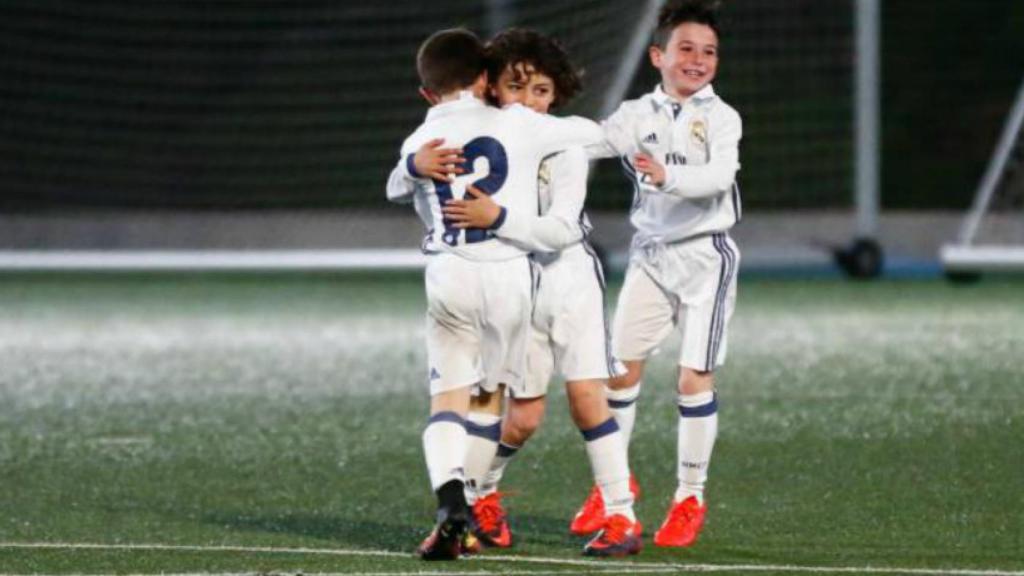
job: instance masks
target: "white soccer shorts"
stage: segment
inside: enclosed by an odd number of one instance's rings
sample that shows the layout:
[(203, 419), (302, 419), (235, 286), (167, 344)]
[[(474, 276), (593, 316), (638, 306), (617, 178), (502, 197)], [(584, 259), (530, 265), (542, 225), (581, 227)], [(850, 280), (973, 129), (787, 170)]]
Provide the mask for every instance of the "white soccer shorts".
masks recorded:
[(535, 398), (546, 395), (551, 377), (556, 373), (566, 381), (605, 379), (624, 373), (624, 369), (611, 355), (605, 304), (605, 284), (600, 262), (588, 246), (581, 244), (566, 249), (553, 261), (542, 266), (527, 355), (527, 378), (522, 390), (510, 390), (515, 398)]
[(712, 371), (726, 360), (728, 324), (734, 310), (736, 297), (736, 275), (740, 260), (739, 250), (727, 234), (718, 233), (667, 245), (658, 244), (636, 247), (631, 252), (630, 263), (616, 309), (612, 340), (614, 356), (619, 360), (645, 360), (676, 327), (681, 331), (682, 341), (678, 364), (699, 371)]
[(430, 257), (426, 268), (425, 279), (428, 308), (426, 326), (428, 361), (428, 375), (431, 395), (477, 384), (485, 391), (493, 392), (499, 383), (521, 388), (525, 370), (525, 353), (530, 321), (535, 273), (531, 262), (525, 257), (499, 261), (472, 261), (452, 254), (442, 253)]

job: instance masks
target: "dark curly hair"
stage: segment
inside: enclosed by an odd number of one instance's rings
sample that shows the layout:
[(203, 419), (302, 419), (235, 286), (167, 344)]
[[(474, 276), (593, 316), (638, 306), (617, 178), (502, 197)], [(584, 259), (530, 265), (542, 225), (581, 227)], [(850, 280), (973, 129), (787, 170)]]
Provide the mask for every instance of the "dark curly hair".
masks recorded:
[(498, 34), (488, 42), (486, 47), (488, 79), (491, 84), (496, 83), (501, 74), (507, 67), (522, 64), (530, 65), (538, 72), (550, 77), (554, 83), (556, 93), (551, 108), (556, 108), (565, 104), (582, 90), (582, 72), (573, 65), (560, 42), (553, 38), (532, 30), (520, 28), (511, 28)]
[(717, 36), (721, 36), (717, 12), (720, 4), (719, 0), (670, 0), (660, 9), (657, 24), (651, 39), (651, 45), (666, 50), (668, 41), (676, 27), (685, 23), (696, 23), (705, 25), (711, 28)]

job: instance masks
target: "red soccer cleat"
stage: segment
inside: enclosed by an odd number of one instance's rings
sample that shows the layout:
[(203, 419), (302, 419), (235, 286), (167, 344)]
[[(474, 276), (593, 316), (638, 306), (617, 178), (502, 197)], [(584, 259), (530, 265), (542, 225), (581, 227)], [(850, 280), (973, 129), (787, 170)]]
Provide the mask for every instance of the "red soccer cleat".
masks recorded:
[(599, 487), (595, 484), (590, 493), (578, 512), (576, 514), (570, 526), (571, 533), (578, 535), (588, 535), (601, 529), (605, 522), (605, 509), (603, 499)]
[(617, 514), (608, 518), (601, 530), (592, 540), (585, 545), (583, 553), (587, 556), (608, 557), (617, 557), (636, 554), (640, 552), (642, 545), (641, 537), (642, 527), (640, 523), (631, 521), (623, 515)]
[[(605, 521), (605, 507), (599, 487), (594, 485), (588, 497), (575, 516), (570, 526), (571, 533), (582, 536), (590, 534), (603, 528)], [(635, 476), (630, 475), (630, 490), (633, 494), (635, 501), (639, 500), (640, 492)]]
[(695, 496), (691, 496), (678, 503), (674, 503), (670, 509), (663, 524), (655, 534), (654, 540), (655, 546), (670, 547), (684, 547), (692, 545), (696, 540), (703, 525), (707, 507), (700, 505)]
[(502, 492), (495, 492), (475, 501), (472, 507), (473, 523), (473, 531), (483, 545), (489, 547), (506, 548), (512, 546), (512, 537), (506, 514), (501, 504)]

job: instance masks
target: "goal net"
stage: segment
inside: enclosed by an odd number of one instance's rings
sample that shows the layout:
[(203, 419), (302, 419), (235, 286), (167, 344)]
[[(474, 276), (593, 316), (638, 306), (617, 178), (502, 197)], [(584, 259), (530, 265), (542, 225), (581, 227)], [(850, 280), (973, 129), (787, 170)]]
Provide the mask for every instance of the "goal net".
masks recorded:
[[(383, 187), (402, 139), (422, 121), (426, 107), (418, 95), (414, 59), (418, 45), (436, 29), (462, 25), (487, 36), (507, 26), (533, 27), (560, 39), (584, 74), (585, 91), (565, 112), (599, 118), (622, 98), (633, 98), (651, 90), (659, 79), (645, 57), (649, 26), (659, 0), (529, 0), (338, 2), (299, 0), (255, 2), (5, 2), (0, 5), (0, 29), (5, 45), (0, 74), (4, 121), (0, 130), (1, 216), (28, 215), (16, 222), (3, 221), (6, 231), (26, 230), (3, 247), (138, 248), (372, 249), (419, 246), (407, 221), (401, 227), (387, 223), (409, 212), (385, 203)], [(854, 0), (723, 2), (722, 60), (715, 89), (744, 116), (741, 184), (745, 209), (851, 210), (853, 193)], [(602, 161), (594, 171), (587, 208), (625, 218), (631, 193), (616, 163)], [(71, 213), (75, 223), (44, 218)], [(289, 226), (312, 213), (312, 224)], [(89, 230), (86, 236), (69, 236), (75, 230)], [(266, 222), (282, 212), (286, 219)], [(391, 233), (404, 226), (406, 236)]]
[[(437, 29), (462, 25), (487, 36), (506, 26), (530, 26), (558, 37), (585, 74), (585, 93), (566, 111), (599, 118), (614, 97), (634, 97), (652, 89), (658, 79), (646, 60), (647, 16), (662, 3), (656, 0), (533, 0), (334, 2), (303, 0), (260, 2), (4, 2), (0, 9), (0, 31), (6, 43), (0, 69), (5, 115), (0, 142), (9, 153), (0, 156), (4, 190), (0, 208), (15, 210), (79, 208), (182, 209), (386, 209), (382, 189), (402, 139), (422, 120), (426, 108), (417, 93), (414, 59), (418, 44)], [(744, 141), (743, 182), (758, 190), (747, 202), (760, 207), (849, 207), (851, 183), (853, 0), (814, 1), (761, 0), (724, 3), (725, 35), (717, 90), (744, 115), (748, 138)], [(593, 208), (621, 209), (630, 205), (617, 166), (601, 172), (590, 197)]]

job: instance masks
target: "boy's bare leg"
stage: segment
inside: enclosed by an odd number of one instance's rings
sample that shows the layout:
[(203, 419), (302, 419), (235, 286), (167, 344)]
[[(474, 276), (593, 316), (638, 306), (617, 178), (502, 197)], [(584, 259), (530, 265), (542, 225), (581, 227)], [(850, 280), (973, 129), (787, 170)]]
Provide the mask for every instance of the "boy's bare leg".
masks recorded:
[(534, 433), (543, 421), (546, 408), (546, 396), (536, 398), (524, 399), (510, 399), (507, 411), (503, 419), (500, 440), (490, 466), (479, 489), (480, 496), (483, 497), (496, 492), (508, 463), (517, 452)]

